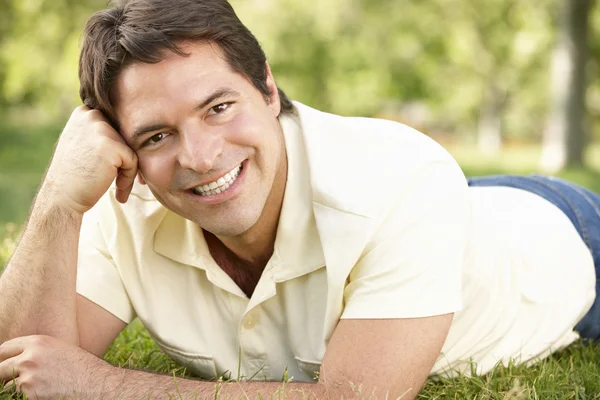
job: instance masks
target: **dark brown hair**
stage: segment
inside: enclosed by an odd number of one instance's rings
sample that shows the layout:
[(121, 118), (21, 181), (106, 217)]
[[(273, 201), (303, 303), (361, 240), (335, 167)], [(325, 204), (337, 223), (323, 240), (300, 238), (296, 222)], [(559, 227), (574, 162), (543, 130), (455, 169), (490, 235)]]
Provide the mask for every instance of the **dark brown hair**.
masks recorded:
[[(271, 94), (266, 85), (266, 57), (256, 38), (239, 20), (230, 4), (225, 0), (125, 0), (114, 4), (113, 7), (95, 13), (88, 21), (84, 30), (82, 49), (79, 62), (80, 96), (85, 105), (103, 112), (117, 128), (118, 124), (111, 96), (111, 89), (118, 76), (126, 66), (134, 62), (157, 63), (163, 59), (167, 49), (183, 56), (187, 55), (176, 45), (183, 41), (204, 41), (218, 45), (232, 69), (242, 74), (262, 93), (267, 97)], [(278, 88), (282, 112), (292, 112), (293, 105), (282, 90)]]

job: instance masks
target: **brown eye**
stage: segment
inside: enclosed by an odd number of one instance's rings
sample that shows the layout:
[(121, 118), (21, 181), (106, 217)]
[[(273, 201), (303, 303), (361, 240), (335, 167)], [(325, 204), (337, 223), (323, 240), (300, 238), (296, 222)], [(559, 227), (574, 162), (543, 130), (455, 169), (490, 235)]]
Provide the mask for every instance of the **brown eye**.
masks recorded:
[(164, 137), (165, 136), (164, 133), (159, 133), (154, 135), (150, 138), (149, 139), (149, 143), (153, 143), (152, 144), (160, 142)]
[(164, 133), (158, 133), (152, 136), (144, 142), (142, 147), (155, 145), (161, 142), (166, 136), (166, 134)]
[(216, 114), (220, 114), (227, 110), (231, 104), (230, 102), (225, 102), (227, 103), (222, 103), (215, 106), (210, 109)]

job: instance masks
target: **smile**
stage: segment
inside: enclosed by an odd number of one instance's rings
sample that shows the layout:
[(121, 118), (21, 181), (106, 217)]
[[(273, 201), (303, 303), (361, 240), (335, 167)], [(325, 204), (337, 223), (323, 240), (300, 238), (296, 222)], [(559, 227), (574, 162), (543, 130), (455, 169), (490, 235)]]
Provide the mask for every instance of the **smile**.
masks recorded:
[(192, 191), (196, 194), (200, 196), (208, 196), (218, 194), (226, 190), (235, 182), (239, 175), (243, 165), (240, 164), (220, 178), (214, 181), (204, 185), (193, 188)]

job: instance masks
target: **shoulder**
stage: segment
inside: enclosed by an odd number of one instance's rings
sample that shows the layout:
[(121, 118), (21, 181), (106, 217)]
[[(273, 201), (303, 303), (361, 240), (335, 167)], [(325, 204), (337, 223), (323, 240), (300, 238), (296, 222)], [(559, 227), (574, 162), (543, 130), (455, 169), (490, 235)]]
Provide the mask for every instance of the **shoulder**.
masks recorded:
[[(443, 196), (452, 190), (465, 191), (467, 186), (464, 175), (452, 156), (437, 143), (417, 130), (396, 122), (369, 118), (343, 117), (318, 111), (296, 103), (300, 116), (309, 164), (314, 200), (335, 208), (373, 218), (386, 213), (403, 198), (425, 196)], [(427, 191), (416, 189), (426, 187)]]

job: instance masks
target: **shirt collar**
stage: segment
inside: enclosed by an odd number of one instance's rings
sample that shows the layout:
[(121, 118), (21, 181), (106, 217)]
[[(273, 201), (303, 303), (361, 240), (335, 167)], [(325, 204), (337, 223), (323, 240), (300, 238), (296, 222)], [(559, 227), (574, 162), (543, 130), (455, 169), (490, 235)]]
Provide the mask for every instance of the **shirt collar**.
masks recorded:
[(275, 243), (275, 248), (272, 260), (274, 278), (278, 281), (290, 279), (309, 273), (325, 265), (323, 252), (314, 216), (312, 200), (312, 189), (309, 170), (308, 159), (304, 142), (303, 134), (299, 120), (296, 114), (285, 114), (280, 117), (280, 121), (284, 135), (287, 154), (288, 172), (286, 187)]

